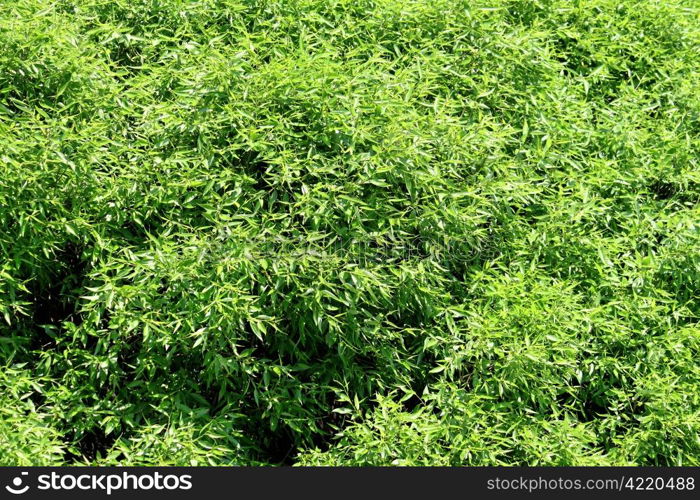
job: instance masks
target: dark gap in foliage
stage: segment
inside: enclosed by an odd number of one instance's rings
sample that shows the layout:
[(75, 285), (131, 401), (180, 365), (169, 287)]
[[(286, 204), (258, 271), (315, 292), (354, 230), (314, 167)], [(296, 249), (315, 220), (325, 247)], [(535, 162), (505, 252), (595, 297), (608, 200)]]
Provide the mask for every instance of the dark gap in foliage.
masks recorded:
[(377, 370), (378, 362), (376, 354), (372, 352), (357, 354), (354, 359), (355, 363), (363, 370), (366, 372), (371, 372)]
[(606, 414), (608, 410), (603, 401), (593, 396), (589, 395), (586, 399), (582, 401), (582, 405), (579, 414), (579, 420), (583, 422), (589, 422), (594, 421), (602, 415)]
[(606, 68), (610, 77), (604, 81), (591, 85), (587, 92), (589, 98), (601, 97), (607, 105), (618, 99), (621, 85), (625, 82), (636, 88), (653, 88), (658, 82), (656, 75), (651, 69), (648, 62), (631, 53), (626, 54), (625, 62), (628, 63), (624, 68), (611, 66), (600, 60), (588, 48), (584, 48), (576, 38), (559, 36), (553, 39), (554, 54), (553, 59), (564, 66), (563, 73), (564, 77), (586, 77), (598, 68)]
[(143, 243), (148, 241), (148, 234), (155, 234), (157, 231), (156, 222), (153, 216), (137, 221), (132, 218), (125, 221), (118, 232), (124, 239), (130, 243), (135, 244)]
[(566, 392), (559, 394), (556, 398), (557, 407), (562, 408), (569, 408), (581, 423), (585, 423), (594, 421), (602, 415), (608, 414), (608, 410), (604, 403), (600, 398), (588, 393), (583, 387), (578, 393)]
[(102, 429), (97, 428), (89, 431), (78, 437), (74, 434), (69, 436), (68, 442), (73, 443), (79, 454), (76, 454), (71, 451), (67, 451), (64, 458), (68, 464), (76, 464), (87, 460), (91, 462), (95, 460), (98, 456), (104, 457), (116, 441), (116, 434), (114, 433), (107, 436)]
[(692, 205), (700, 202), (700, 185), (691, 182), (684, 188), (675, 183), (657, 179), (649, 185), (648, 189), (654, 200), (661, 201), (665, 201), (672, 200), (682, 205)]
[(510, 205), (509, 207), (516, 216), (521, 217), (529, 224), (534, 224), (538, 222), (540, 218), (546, 215), (549, 211), (546, 205), (542, 203), (531, 203), (524, 205)]
[(0, 105), (3, 107), (0, 107), (0, 111), (3, 114), (8, 114), (8, 112), (10, 116), (22, 115), (21, 114), (27, 112), (22, 109), (26, 106), (21, 97), (16, 91), (10, 89), (10, 92), (4, 95), (0, 95)]
[[(315, 342), (304, 347), (303, 351), (287, 349), (286, 341), (290, 338), (295, 339), (302, 336), (291, 320), (285, 318), (280, 326), (287, 334), (280, 338), (269, 336), (263, 340), (258, 337), (246, 323), (244, 330), (246, 336), (237, 343), (240, 350), (255, 348), (253, 356), (260, 360), (270, 360), (288, 368), (299, 363), (309, 364), (310, 368), (306, 370), (296, 370), (293, 376), (302, 387), (313, 383), (317, 376), (322, 374), (319, 370), (322, 364), (332, 359), (334, 365), (341, 367), (350, 364), (349, 373), (365, 373), (370, 380), (378, 370), (379, 362), (375, 353), (371, 352), (360, 353), (345, 361), (339, 358), (339, 354), (323, 341)], [(271, 434), (264, 434), (259, 437), (258, 442), (263, 443), (262, 448), (267, 462), (279, 465), (291, 465), (300, 447), (312, 446), (322, 450), (330, 449), (334, 435), (345, 426), (347, 416), (332, 410), (346, 406), (337, 401), (335, 393), (330, 388), (320, 396), (321, 400), (313, 417), (317, 431), (301, 433), (282, 424)], [(222, 408), (226, 406), (220, 399), (220, 388), (215, 384), (202, 393), (212, 410), (213, 417)], [(239, 402), (239, 407), (251, 415), (252, 420), (259, 423), (266, 422), (267, 418), (257, 415), (261, 409), (249, 399)], [(350, 383), (349, 392), (357, 394), (361, 397), (367, 396), (368, 392), (359, 379), (352, 379)], [(363, 408), (370, 408), (376, 406), (376, 402), (366, 399), (363, 403)], [(260, 428), (252, 428), (251, 433), (260, 433)]]
[[(418, 369), (413, 376), (410, 387), (413, 394), (401, 403), (405, 411), (411, 413), (419, 406), (423, 404), (423, 400), (420, 396), (428, 388), (439, 381), (442, 377), (441, 373), (431, 371), (438, 366), (437, 359), (434, 353), (422, 350), (424, 342), (424, 338), (418, 338), (417, 342), (421, 350), (418, 355), (416, 363)], [(452, 380), (456, 381), (470, 378), (471, 376), (471, 368), (465, 372), (461, 371), (453, 374)]]
[(330, 399), (329, 412), (321, 418), (317, 419), (317, 426), (322, 432), (312, 436), (312, 443), (314, 447), (320, 450), (325, 451), (331, 448), (337, 432), (341, 430), (346, 426), (348, 418), (345, 414), (334, 411), (339, 409), (344, 405), (338, 401), (337, 397), (333, 394)]
[(498, 250), (497, 239), (497, 227), (501, 228), (503, 225), (496, 221), (488, 221), (478, 225), (477, 228), (482, 228), (487, 230), (486, 240), (477, 247), (471, 247), (465, 248), (458, 246), (458, 250), (452, 252), (446, 262), (441, 263), (452, 278), (448, 286), (458, 297), (464, 293), (465, 286), (468, 282), (468, 277), (475, 272), (479, 272), (487, 262), (496, 258), (502, 253)]
[(42, 391), (38, 391), (34, 390), (28, 394), (27, 399), (32, 402), (34, 408), (40, 408), (48, 402), (50, 404), (52, 403), (51, 399)]
[[(427, 303), (422, 303), (420, 299), (430, 300), (428, 297), (416, 297), (413, 284), (407, 284), (398, 288), (396, 292), (396, 301), (397, 307), (386, 316), (387, 321), (393, 325), (402, 328), (423, 328), (431, 324), (434, 318), (434, 312), (431, 305)], [(428, 260), (426, 258), (420, 260)]]
[(406, 412), (411, 413), (418, 407), (423, 404), (423, 400), (415, 393), (403, 401), (403, 407)]
[(200, 390), (199, 394), (206, 402), (209, 408), (209, 415), (213, 418), (219, 415), (221, 409), (226, 408), (226, 400), (221, 400), (221, 387), (217, 384), (208, 384), (207, 386)]
[[(346, 407), (346, 404), (339, 401), (333, 393), (330, 397), (329, 412), (316, 421), (317, 427), (322, 431), (311, 436), (311, 446), (323, 452), (331, 449), (334, 443), (338, 438), (338, 433), (340, 433), (352, 422), (346, 414), (333, 411), (334, 410)], [(362, 410), (364, 414), (368, 414), (378, 407), (378, 401), (373, 398), (368, 398), (362, 402)]]
[(69, 243), (56, 255), (57, 267), (51, 274), (46, 283), (35, 281), (32, 287), (32, 302), (33, 306), (32, 323), (35, 333), (31, 340), (30, 350), (45, 350), (55, 347), (56, 343), (55, 334), (62, 326), (63, 322), (69, 321), (77, 325), (82, 324), (82, 319), (77, 309), (77, 292), (82, 286), (86, 267), (86, 263), (82, 258), (83, 247), (73, 243)]
[[(252, 179), (253, 183), (251, 187), (259, 191), (270, 191), (273, 187), (265, 177), (270, 164), (264, 160), (262, 154), (258, 151), (247, 149), (228, 154), (224, 157), (219, 158), (221, 167), (243, 174)], [(223, 139), (219, 142), (226, 143)], [(218, 193), (223, 195), (223, 192)]]
[(268, 435), (264, 442), (263, 451), (268, 463), (273, 465), (290, 466), (294, 464), (298, 449), (293, 431), (281, 424), (276, 431)]
[(267, 162), (263, 161), (259, 153), (252, 151), (246, 151), (240, 159), (242, 165), (247, 175), (253, 178), (255, 182), (252, 187), (257, 190), (269, 190), (271, 186), (265, 178), (265, 175), (269, 166)]

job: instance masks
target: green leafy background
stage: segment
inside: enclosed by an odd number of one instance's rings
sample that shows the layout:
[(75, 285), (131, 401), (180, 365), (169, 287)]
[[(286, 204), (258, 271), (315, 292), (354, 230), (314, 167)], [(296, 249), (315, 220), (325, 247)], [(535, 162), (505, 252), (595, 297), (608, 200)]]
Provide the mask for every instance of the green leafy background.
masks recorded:
[(91, 464), (106, 465), (263, 465), (700, 465), (700, 167), (700, 2), (691, 0), (0, 0), (0, 464), (5, 465)]

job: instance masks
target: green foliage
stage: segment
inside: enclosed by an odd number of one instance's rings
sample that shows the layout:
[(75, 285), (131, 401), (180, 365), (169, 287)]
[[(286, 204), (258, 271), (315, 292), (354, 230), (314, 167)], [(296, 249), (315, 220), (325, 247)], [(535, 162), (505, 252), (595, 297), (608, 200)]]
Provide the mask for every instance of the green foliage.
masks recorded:
[(61, 440), (61, 433), (51, 425), (54, 416), (50, 405), (45, 400), (44, 390), (46, 381), (36, 377), (20, 364), (13, 368), (6, 368), (0, 375), (0, 462), (5, 466), (40, 466), (61, 465), (65, 447)]
[(700, 4), (695, 0), (409, 0), (0, 0), (0, 367), (0, 459), (1, 465), (75, 463), (146, 465), (264, 464), (481, 465), (700, 465), (700, 167)]

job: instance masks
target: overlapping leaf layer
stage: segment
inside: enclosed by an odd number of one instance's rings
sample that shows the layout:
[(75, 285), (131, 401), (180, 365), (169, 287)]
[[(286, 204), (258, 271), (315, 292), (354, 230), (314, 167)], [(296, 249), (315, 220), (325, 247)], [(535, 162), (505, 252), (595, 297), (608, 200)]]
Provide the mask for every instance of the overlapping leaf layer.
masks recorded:
[(700, 165), (700, 2), (686, 0), (0, 0), (0, 461), (3, 465), (82, 464), (603, 465), (700, 465)]

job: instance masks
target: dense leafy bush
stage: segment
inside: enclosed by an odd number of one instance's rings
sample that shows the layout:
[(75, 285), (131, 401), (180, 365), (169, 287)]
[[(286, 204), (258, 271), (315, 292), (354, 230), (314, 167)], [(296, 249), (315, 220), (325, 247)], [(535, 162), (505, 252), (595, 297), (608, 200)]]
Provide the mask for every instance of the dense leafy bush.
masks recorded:
[(1, 0), (0, 5), (0, 391), (0, 460), (4, 464), (389, 464), (700, 465), (700, 166), (700, 4), (695, 0), (58, 0)]

